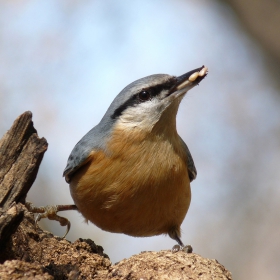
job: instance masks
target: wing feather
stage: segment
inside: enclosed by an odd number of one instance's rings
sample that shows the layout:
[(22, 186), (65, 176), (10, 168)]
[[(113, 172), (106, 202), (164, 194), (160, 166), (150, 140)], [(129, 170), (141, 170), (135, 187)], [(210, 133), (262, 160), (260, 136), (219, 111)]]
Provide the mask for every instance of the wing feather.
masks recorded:
[(182, 139), (181, 137), (181, 140), (186, 151), (187, 157), (187, 165), (190, 181), (192, 181), (196, 178), (197, 174), (197, 171), (195, 166), (194, 161), (190, 152), (187, 145), (186, 144)]

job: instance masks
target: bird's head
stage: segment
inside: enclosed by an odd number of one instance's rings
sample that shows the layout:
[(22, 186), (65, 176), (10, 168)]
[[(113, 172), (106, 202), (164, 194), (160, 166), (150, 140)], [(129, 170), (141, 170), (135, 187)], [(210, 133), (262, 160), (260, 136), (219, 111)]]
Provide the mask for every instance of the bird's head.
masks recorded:
[(157, 127), (169, 127), (169, 129), (173, 127), (176, 129), (176, 116), (180, 102), (188, 91), (198, 84), (207, 74), (208, 69), (203, 66), (178, 77), (164, 74), (151, 75), (138, 80), (130, 84), (121, 91), (113, 101), (104, 117), (106, 119), (110, 118), (113, 122), (114, 126), (123, 129), (130, 129), (137, 128), (145, 131), (150, 132)]

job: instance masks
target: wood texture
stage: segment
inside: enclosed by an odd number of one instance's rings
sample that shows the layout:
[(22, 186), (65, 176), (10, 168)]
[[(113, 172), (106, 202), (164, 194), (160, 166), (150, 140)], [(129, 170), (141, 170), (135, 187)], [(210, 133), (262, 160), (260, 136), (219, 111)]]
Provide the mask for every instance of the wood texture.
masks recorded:
[(39, 138), (33, 125), (31, 112), (25, 112), (17, 118), (11, 128), (3, 137), (0, 141), (0, 224), (0, 249), (5, 245), (7, 240), (17, 228), (23, 218), (23, 212), (22, 205), (18, 202), (25, 203), (25, 198), (35, 179), (42, 159), (47, 147), (47, 141), (43, 138)]
[(4, 210), (9, 209), (13, 202), (25, 202), (25, 198), (35, 179), (42, 159), (44, 154), (47, 149), (47, 141), (43, 138), (39, 138), (33, 125), (31, 112), (26, 112), (17, 118), (11, 128), (0, 141), (0, 207)]

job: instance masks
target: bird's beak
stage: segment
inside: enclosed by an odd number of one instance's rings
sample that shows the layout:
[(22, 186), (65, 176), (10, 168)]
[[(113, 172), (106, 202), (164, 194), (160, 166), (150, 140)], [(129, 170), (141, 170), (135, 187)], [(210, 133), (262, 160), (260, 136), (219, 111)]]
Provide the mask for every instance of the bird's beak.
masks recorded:
[(184, 74), (183, 75), (176, 78), (177, 80), (176, 84), (169, 90), (168, 96), (176, 92), (176, 95), (180, 95), (185, 93), (190, 89), (195, 86), (199, 84), (200, 80), (201, 81), (207, 76), (208, 72), (208, 68), (204, 66), (201, 67), (196, 69), (195, 69)]

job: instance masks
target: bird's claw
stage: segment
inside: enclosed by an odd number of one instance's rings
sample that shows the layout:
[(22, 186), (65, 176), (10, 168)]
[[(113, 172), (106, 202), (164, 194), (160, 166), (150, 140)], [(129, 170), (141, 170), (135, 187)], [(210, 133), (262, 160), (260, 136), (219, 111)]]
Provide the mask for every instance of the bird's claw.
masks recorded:
[(187, 253), (192, 253), (193, 251), (192, 247), (190, 246), (192, 245), (181, 246), (177, 244), (173, 246), (171, 251), (173, 252), (171, 253), (177, 253), (175, 252), (181, 251)]
[(67, 226), (66, 232), (62, 238), (65, 238), (69, 231), (71, 227), (71, 223), (70, 222), (67, 218), (57, 215), (57, 212), (62, 210), (58, 208), (61, 206), (53, 205), (48, 205), (44, 207), (36, 207), (32, 205), (32, 203), (27, 202), (26, 205), (27, 208), (30, 212), (39, 214), (38, 215), (35, 219), (35, 223), (37, 227), (39, 221), (43, 218), (47, 218), (50, 220), (54, 220), (59, 222), (61, 226)]

